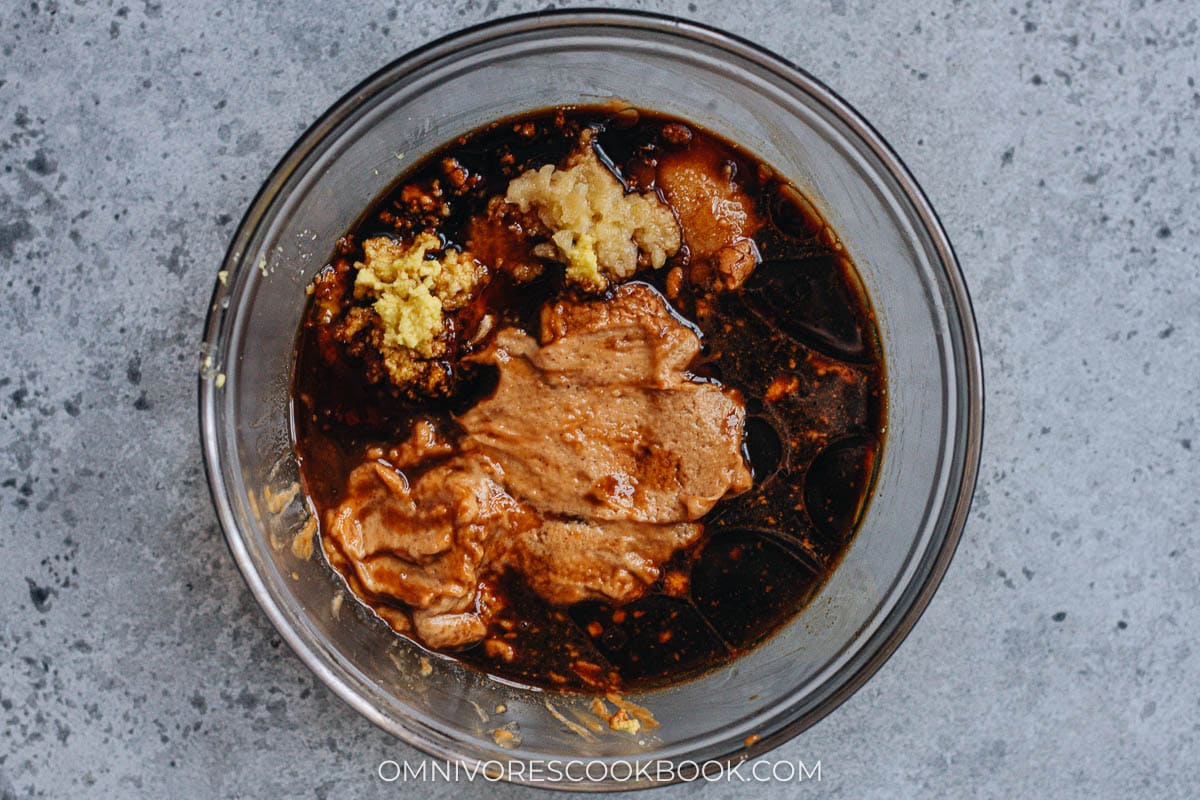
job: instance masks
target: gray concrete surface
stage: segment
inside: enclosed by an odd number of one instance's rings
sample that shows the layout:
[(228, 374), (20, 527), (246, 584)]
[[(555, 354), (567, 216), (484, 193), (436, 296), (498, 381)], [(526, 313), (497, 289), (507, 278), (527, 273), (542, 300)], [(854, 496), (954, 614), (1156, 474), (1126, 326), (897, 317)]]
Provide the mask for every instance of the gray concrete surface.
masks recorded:
[[(1194, 797), (1200, 773), (1200, 658), (1195, 639), (1200, 602), (1200, 439), (1196, 397), (1200, 375), (1200, 86), (1199, 6), (1192, 2), (807, 2), (734, 3), (629, 3), (691, 16), (770, 46), (825, 79), (880, 128), (924, 184), (957, 246), (977, 306), (988, 376), (988, 430), (980, 488), (965, 538), (943, 587), (910, 639), (861, 693), (777, 755), (823, 762), (821, 784), (675, 787), (654, 796), (1003, 797)], [(380, 759), (415, 756), (332, 697), (279, 641), (237, 574), (214, 519), (201, 469), (194, 410), (196, 348), (217, 262), (253, 192), (295, 137), (346, 89), (405, 50), (457, 27), (544, 4), (490, 0), (461, 3), (170, 2), (44, 0), (5, 4), (0, 16), (0, 530), (0, 797), (518, 797), (529, 790), (462, 785), (383, 785), (373, 774)]]

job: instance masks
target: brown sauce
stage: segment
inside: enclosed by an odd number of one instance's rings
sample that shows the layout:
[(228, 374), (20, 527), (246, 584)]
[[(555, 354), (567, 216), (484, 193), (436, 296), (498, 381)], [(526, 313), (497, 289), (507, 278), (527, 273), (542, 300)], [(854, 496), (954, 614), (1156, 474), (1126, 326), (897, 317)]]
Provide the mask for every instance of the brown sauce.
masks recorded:
[[(465, 222), (521, 171), (561, 161), (575, 145), (582, 127), (596, 129), (596, 146), (630, 189), (654, 189), (657, 166), (665, 155), (723, 165), (757, 205), (755, 212), (765, 223), (754, 236), (762, 261), (739, 290), (709, 294), (690, 284), (671, 292), (667, 285), (671, 266), (688, 263), (686, 247), (661, 270), (643, 270), (635, 276), (669, 295), (676, 311), (699, 328), (704, 349), (690, 371), (740, 392), (746, 407), (744, 451), (755, 478), (750, 491), (722, 500), (701, 520), (705, 531), (697, 543), (674, 555), (660, 583), (644, 596), (620, 607), (592, 600), (558, 608), (547, 604), (514, 573), (495, 579), (491, 590), (507, 600), (491, 626), (512, 645), (505, 661), (478, 644), (450, 655), (489, 674), (524, 684), (576, 691), (640, 688), (677, 682), (731, 660), (780, 628), (813, 597), (840, 561), (854, 534), (884, 442), (885, 384), (877, 325), (848, 255), (833, 232), (797, 190), (750, 154), (688, 122), (652, 114), (587, 107), (547, 111), (505, 120), (458, 139), (414, 166), (341, 239), (327, 269), (347, 277), (367, 237), (410, 233), (425, 224), (403, 194), (409, 185), (450, 184), (457, 168), (470, 178), (450, 200), (454, 213), (437, 224), (448, 243), (466, 240)], [(366, 379), (363, 362), (331, 342), (312, 302), (297, 343), (293, 398), (295, 442), (303, 483), (320, 521), (342, 501), (349, 472), (368, 458), (369, 448), (392, 446), (407, 437), (414, 416), (433, 417), (444, 430), (454, 430), (454, 416), (491, 392), (495, 377), (447, 358), (451, 382), (446, 398), (412, 399)], [(549, 270), (526, 284), (498, 272), (456, 324), (474, 326), (485, 310), (536, 335), (540, 306), (566, 293), (560, 271)]]

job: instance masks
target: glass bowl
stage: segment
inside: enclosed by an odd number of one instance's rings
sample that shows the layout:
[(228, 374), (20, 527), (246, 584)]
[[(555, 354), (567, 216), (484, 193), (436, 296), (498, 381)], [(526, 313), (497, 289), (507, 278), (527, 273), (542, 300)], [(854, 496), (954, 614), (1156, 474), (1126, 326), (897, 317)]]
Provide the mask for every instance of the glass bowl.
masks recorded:
[[(304, 134), (268, 179), (239, 226), (214, 293), (204, 340), (199, 389), (202, 438), (211, 491), (229, 546), (253, 594), (287, 643), (330, 688), (372, 722), (422, 751), (526, 782), (557, 785), (578, 789), (626, 789), (686, 778), (689, 763), (733, 764), (762, 754), (815, 723), (862, 685), (894, 651), (926, 606), (949, 563), (967, 515), (979, 458), (982, 421), (982, 381), (978, 344), (968, 295), (948, 239), (917, 183), (881, 137), (843, 101), (808, 74), (755, 46), (693, 23), (642, 14), (591, 11), (539, 14), (500, 20), (434, 42), (385, 67), (341, 99)], [(843, 562), (808, 608), (751, 653), (687, 683), (626, 696), (652, 714), (662, 727), (634, 735), (584, 726), (589, 698), (547, 693), (499, 682), (400, 639), (343, 593), (319, 555), (307, 558), (296, 533), (311, 530), (291, 446), (289, 390), (295, 336), (306, 301), (305, 287), (331, 254), (335, 241), (406, 166), (445, 142), (492, 120), (552, 105), (614, 100), (691, 119), (750, 150), (805, 190), (846, 244), (878, 315), (889, 381), (886, 446), (866, 513)], [(585, 759), (590, 770), (548, 775), (545, 764)], [(630, 773), (627, 767), (651, 762), (660, 769)]]

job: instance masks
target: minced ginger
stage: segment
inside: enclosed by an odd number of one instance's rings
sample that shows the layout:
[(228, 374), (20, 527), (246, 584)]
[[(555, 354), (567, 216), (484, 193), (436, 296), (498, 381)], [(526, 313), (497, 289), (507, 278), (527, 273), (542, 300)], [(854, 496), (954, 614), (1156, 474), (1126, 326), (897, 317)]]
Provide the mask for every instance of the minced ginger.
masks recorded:
[[(357, 275), (353, 284), (356, 298), (373, 300), (372, 308), (379, 318), (382, 335), (379, 343), (389, 375), (397, 385), (402, 385), (423, 372), (427, 360), (445, 355), (448, 345), (442, 335), (446, 329), (446, 313), (466, 305), (487, 272), (469, 253), (445, 248), (438, 236), (424, 231), (404, 245), (385, 237), (374, 237), (363, 242), (364, 261), (356, 263)], [(440, 257), (430, 258), (429, 253), (442, 250)]]
[(543, 224), (552, 231), (553, 256), (564, 263), (568, 280), (588, 290), (603, 291), (610, 280), (630, 277), (641, 263), (659, 269), (681, 246), (679, 227), (671, 208), (654, 193), (627, 193), (612, 172), (600, 161), (591, 145), (592, 132), (586, 131), (564, 170), (551, 165), (523, 173), (509, 183), (505, 199), (525, 213), (534, 210)]

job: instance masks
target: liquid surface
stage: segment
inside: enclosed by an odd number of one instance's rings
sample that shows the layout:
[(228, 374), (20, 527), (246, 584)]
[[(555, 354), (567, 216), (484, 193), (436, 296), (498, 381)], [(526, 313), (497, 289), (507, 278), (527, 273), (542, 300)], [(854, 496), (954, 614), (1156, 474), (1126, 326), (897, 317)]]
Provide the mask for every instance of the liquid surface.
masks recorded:
[[(548, 603), (513, 570), (489, 578), (488, 591), (503, 600), (490, 625), (489, 638), (511, 644), (506, 650), (476, 645), (451, 652), (453, 657), (504, 679), (550, 688), (588, 692), (674, 683), (726, 662), (762, 641), (801, 610), (838, 564), (854, 533), (882, 447), (885, 387), (877, 328), (848, 254), (806, 198), (753, 156), (685, 121), (609, 107), (546, 111), (498, 123), (454, 142), (415, 166), (341, 240), (328, 269), (331, 282), (350, 280), (364, 240), (377, 235), (404, 237), (426, 225), (413, 210), (411, 186), (452, 181), (455, 168), (475, 183), (450, 198), (451, 214), (437, 223), (446, 241), (462, 244), (472, 237), (468, 220), (485, 212), (487, 201), (524, 170), (563, 162), (586, 127), (595, 131), (594, 146), (630, 190), (658, 191), (688, 169), (726, 176), (752, 201), (758, 264), (738, 288), (715, 292), (699, 261), (709, 231), (684, 229), (685, 247), (660, 270), (643, 269), (632, 277), (668, 297), (672, 309), (701, 335), (702, 349), (688, 371), (739, 392), (745, 409), (743, 452), (754, 476), (750, 490), (718, 501), (699, 521), (704, 530), (695, 542), (671, 557), (655, 585), (640, 598), (618, 605), (593, 599), (560, 606)], [(367, 363), (333, 339), (315, 301), (298, 337), (294, 388), (294, 427), (303, 483), (326, 536), (329, 514), (343, 502), (352, 470), (408, 437), (414, 418), (433, 419), (441, 431), (458, 431), (456, 418), (495, 391), (495, 373), (460, 360), (487, 344), (461, 342), (446, 360), (446, 391), (436, 398), (411, 397), (368, 375)], [(478, 298), (455, 319), (467, 331), (489, 313), (500, 323), (538, 334), (540, 308), (571, 293), (559, 270), (549, 268), (530, 281), (497, 270)], [(475, 230), (475, 256), (484, 261), (498, 257)], [(709, 202), (678, 190), (673, 199), (682, 220), (686, 203)]]

